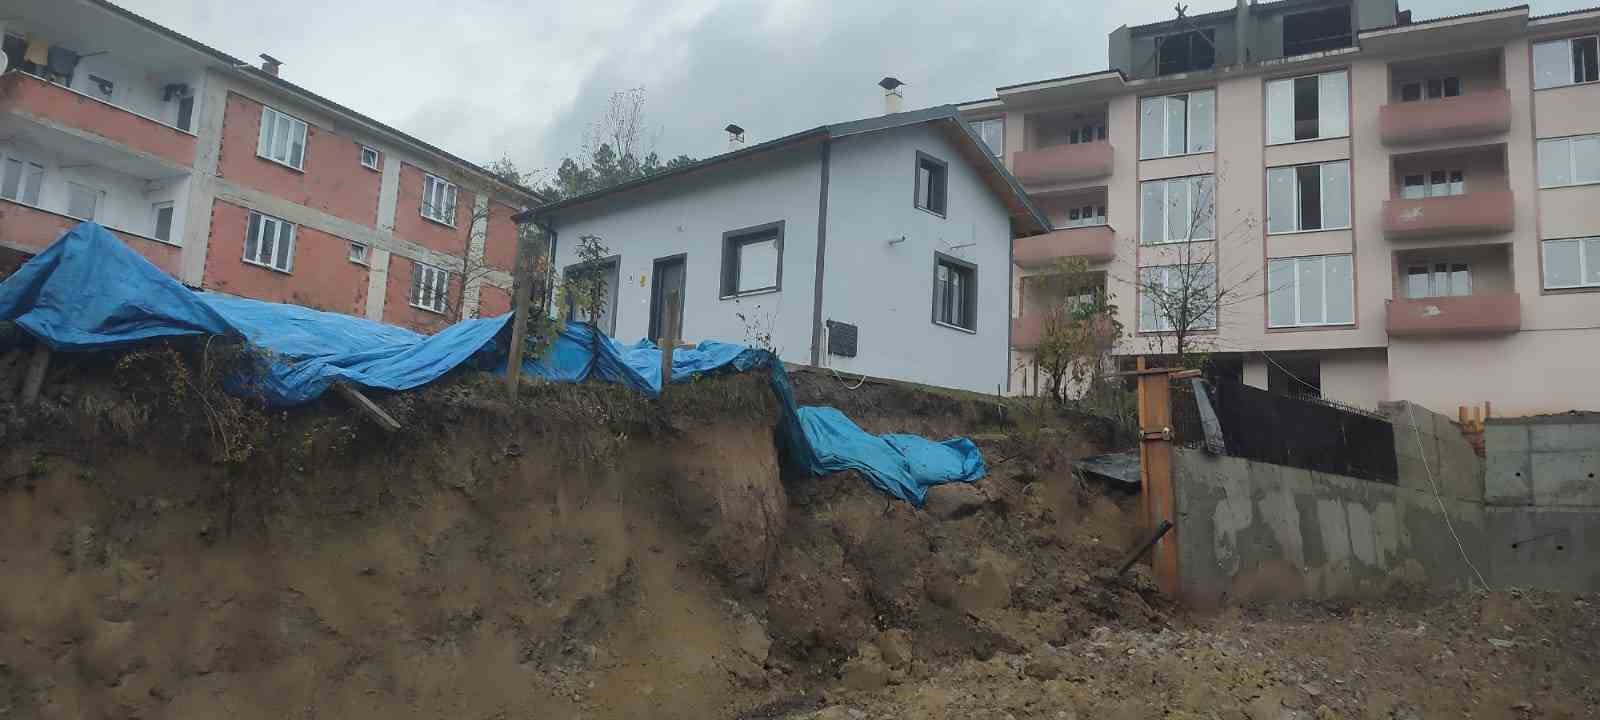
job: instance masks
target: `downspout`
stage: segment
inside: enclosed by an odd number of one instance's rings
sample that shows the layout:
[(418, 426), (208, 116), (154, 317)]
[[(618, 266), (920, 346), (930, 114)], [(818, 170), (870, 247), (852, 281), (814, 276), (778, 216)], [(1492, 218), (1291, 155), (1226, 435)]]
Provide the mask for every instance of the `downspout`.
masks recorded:
[(819, 191), (816, 251), (814, 279), (813, 328), (812, 330), (810, 364), (815, 367), (820, 367), (822, 354), (826, 349), (822, 347), (824, 274), (830, 174), (831, 138), (824, 138), (821, 145), (820, 156), (821, 165)]
[(553, 225), (548, 222), (536, 218), (531, 222), (546, 234), (548, 239), (547, 245), (546, 266), (544, 281), (539, 289), (541, 293), (541, 304), (546, 310), (547, 315), (551, 312), (554, 304), (552, 296), (553, 290), (553, 280), (555, 269), (554, 260), (555, 262), (558, 235)]

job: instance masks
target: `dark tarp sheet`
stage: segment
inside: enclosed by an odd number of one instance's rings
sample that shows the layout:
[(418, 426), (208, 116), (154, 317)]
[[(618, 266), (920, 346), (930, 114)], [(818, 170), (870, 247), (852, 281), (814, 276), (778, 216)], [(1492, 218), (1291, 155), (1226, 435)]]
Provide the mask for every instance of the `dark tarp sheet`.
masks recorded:
[[(268, 405), (291, 406), (315, 400), (337, 380), (368, 389), (399, 391), (423, 386), (462, 365), (503, 371), (510, 315), (461, 321), (430, 337), (370, 320), (294, 306), (188, 290), (96, 224), (83, 222), (0, 283), (0, 320), (10, 320), (57, 351), (87, 351), (120, 347), (159, 338), (192, 335), (235, 335), (266, 351), (272, 361), (258, 387)], [(886, 494), (921, 506), (930, 485), (953, 481), (974, 482), (987, 472), (980, 451), (965, 437), (936, 442), (912, 435), (870, 435), (833, 408), (796, 406), (783, 365), (769, 352), (736, 344), (710, 341), (674, 352), (670, 382), (681, 383), (703, 374), (767, 369), (783, 410), (781, 431), (786, 470), (811, 476), (855, 469)], [(525, 363), (526, 372), (556, 382), (602, 381), (623, 384), (654, 397), (661, 391), (660, 350), (647, 340), (627, 346), (601, 334), (585, 323), (569, 323), (544, 357)]]

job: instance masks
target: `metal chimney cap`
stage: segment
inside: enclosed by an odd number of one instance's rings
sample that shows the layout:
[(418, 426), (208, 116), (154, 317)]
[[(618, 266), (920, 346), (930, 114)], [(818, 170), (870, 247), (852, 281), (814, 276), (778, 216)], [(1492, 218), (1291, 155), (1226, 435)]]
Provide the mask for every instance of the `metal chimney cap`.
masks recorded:
[(745, 131), (744, 129), (736, 124), (731, 124), (726, 126), (725, 131), (734, 135), (743, 135)]
[(877, 84), (887, 91), (892, 91), (901, 86), (907, 84), (892, 76), (886, 76)]
[(271, 64), (278, 65), (284, 64), (281, 61), (267, 54), (263, 53), (259, 55), (261, 59)]

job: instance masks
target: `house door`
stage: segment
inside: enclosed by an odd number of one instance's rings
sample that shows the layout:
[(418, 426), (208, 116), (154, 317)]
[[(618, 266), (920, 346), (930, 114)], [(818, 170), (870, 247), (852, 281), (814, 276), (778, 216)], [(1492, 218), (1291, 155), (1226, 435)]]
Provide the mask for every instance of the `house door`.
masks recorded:
[(685, 290), (686, 254), (656, 260), (653, 268), (649, 337), (653, 342), (670, 334), (674, 340), (681, 339), (683, 323), (683, 310)]

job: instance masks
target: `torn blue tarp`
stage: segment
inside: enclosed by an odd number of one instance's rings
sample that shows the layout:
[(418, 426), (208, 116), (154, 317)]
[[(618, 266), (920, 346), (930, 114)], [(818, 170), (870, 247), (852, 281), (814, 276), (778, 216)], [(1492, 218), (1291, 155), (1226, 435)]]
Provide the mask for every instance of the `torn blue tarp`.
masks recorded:
[[(154, 339), (190, 335), (240, 336), (268, 354), (264, 375), (253, 387), (270, 406), (293, 406), (314, 400), (338, 380), (369, 389), (400, 391), (425, 385), (464, 365), (487, 370), (504, 370), (510, 315), (462, 321), (430, 336), (369, 320), (301, 307), (188, 290), (95, 223), (82, 223), (0, 283), (0, 320), (10, 320), (54, 350), (74, 352), (122, 347)], [(681, 383), (706, 374), (769, 369), (770, 383), (782, 406), (781, 431), (786, 470), (810, 476), (855, 469), (885, 493), (921, 506), (928, 486), (953, 481), (974, 482), (987, 472), (980, 451), (964, 437), (937, 443), (914, 435), (870, 435), (833, 408), (796, 405), (783, 366), (770, 352), (732, 343), (708, 341), (674, 351), (670, 383)], [(557, 382), (601, 381), (622, 384), (653, 397), (662, 391), (661, 352), (652, 342), (621, 344), (584, 323), (568, 323), (545, 356), (524, 364), (526, 373)]]

